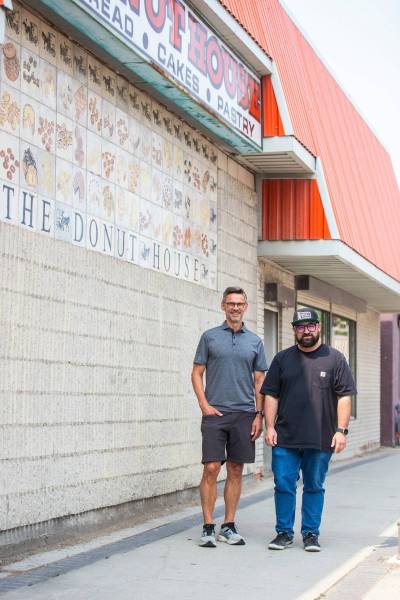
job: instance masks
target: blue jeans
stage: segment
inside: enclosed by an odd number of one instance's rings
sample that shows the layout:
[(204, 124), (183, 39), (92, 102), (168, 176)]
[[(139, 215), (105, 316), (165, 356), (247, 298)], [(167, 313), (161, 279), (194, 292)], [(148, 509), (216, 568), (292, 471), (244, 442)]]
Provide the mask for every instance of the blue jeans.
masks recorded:
[(272, 447), (272, 470), (274, 474), (275, 488), (276, 532), (287, 532), (290, 536), (294, 534), (295, 509), (296, 505), (296, 485), (302, 471), (303, 479), (302, 514), (301, 532), (303, 536), (307, 533), (313, 533), (319, 535), (319, 531), (324, 501), (324, 482), (332, 454), (314, 449), (295, 449), (279, 447)]

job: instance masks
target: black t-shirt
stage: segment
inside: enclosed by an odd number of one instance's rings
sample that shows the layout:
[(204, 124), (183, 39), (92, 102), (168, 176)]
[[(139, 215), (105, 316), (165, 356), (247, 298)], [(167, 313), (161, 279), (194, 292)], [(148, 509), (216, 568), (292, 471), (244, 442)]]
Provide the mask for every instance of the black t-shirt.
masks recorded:
[(356, 394), (356, 389), (353, 377), (344, 355), (332, 347), (323, 344), (313, 352), (303, 352), (295, 345), (278, 353), (274, 358), (261, 388), (261, 393), (270, 395), (279, 399), (277, 417), (275, 426), (277, 433), (277, 445), (289, 448), (313, 448), (325, 451), (332, 451), (331, 442), (337, 426), (337, 403), (338, 397)]

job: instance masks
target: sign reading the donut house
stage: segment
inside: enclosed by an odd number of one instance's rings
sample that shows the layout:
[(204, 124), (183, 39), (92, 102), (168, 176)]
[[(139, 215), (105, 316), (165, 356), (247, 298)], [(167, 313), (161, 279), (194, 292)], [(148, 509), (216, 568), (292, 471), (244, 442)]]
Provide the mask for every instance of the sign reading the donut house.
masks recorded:
[(244, 65), (242, 61), (181, 0), (73, 0), (78, 4), (84, 7), (99, 20), (120, 37), (134, 50), (139, 52), (159, 67), (191, 95), (209, 108), (234, 129), (261, 147), (261, 88), (260, 79)]

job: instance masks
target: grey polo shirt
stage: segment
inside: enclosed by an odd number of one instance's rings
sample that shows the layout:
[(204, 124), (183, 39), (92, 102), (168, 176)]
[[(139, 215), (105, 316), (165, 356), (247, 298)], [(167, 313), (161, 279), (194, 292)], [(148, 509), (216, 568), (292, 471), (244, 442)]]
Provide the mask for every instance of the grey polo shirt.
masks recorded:
[(236, 334), (225, 322), (219, 326), (206, 331), (201, 336), (194, 359), (194, 364), (206, 365), (206, 385), (205, 394), (208, 402), (222, 412), (255, 411), (255, 399), (253, 377), (254, 370), (264, 372), (268, 369), (262, 340), (258, 336), (246, 328), (244, 324)]

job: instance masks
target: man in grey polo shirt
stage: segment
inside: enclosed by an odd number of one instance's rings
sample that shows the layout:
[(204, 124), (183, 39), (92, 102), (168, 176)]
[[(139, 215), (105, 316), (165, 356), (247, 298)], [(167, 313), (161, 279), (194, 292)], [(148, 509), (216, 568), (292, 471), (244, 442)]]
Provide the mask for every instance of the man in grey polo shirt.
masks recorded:
[[(248, 307), (246, 294), (241, 287), (228, 287), (223, 294), (221, 307), (227, 317), (222, 325), (205, 331), (202, 335), (196, 352), (192, 374), (192, 383), (203, 416), (201, 427), (203, 441), (202, 446), (203, 475), (200, 486), (200, 491), (204, 522), (200, 545), (204, 547), (216, 547), (215, 525), (212, 520), (217, 494), (217, 478), (222, 465), (226, 462), (227, 474), (224, 493), (225, 505), (225, 518), (217, 539), (232, 545), (245, 545), (243, 537), (238, 533), (234, 522), (236, 510), (240, 498), (243, 467), (244, 463), (253, 463), (255, 459), (255, 440), (260, 436), (262, 429), (262, 412), (263, 398), (259, 392), (267, 366), (262, 340), (255, 334), (247, 329), (243, 322), (243, 317)], [(203, 376), (206, 371), (206, 388), (204, 389)]]

